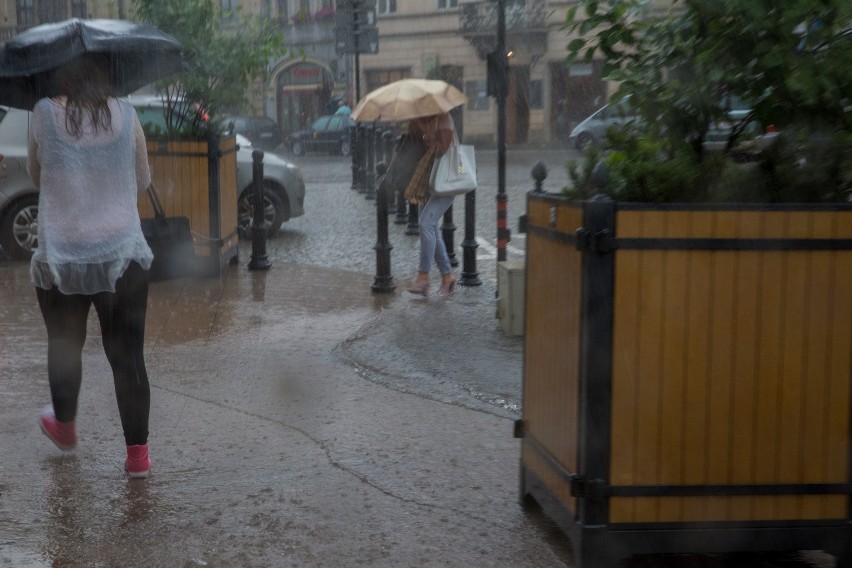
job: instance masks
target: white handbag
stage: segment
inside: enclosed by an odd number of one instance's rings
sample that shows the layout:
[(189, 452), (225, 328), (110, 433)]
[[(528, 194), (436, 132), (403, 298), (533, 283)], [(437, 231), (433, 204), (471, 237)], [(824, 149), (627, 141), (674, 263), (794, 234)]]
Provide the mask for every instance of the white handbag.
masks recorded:
[(458, 137), (454, 131), (453, 141), (446, 153), (435, 161), (430, 178), (430, 193), (441, 196), (465, 194), (477, 188), (475, 153), (473, 146), (459, 144)]

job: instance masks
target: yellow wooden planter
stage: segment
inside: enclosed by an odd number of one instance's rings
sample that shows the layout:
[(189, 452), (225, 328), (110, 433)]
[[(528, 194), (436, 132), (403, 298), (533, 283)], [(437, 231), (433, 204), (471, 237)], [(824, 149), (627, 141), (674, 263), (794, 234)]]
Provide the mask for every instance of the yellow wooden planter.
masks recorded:
[(640, 553), (826, 549), (837, 556), (841, 567), (852, 567), (852, 440), (852, 206), (660, 206), (606, 202), (571, 202), (557, 196), (533, 193), (528, 197), (523, 418), (516, 429), (522, 440), (522, 495), (535, 497), (572, 537), (580, 568), (612, 567), (618, 558)]
[[(185, 216), (189, 218), (195, 244), (196, 266), (187, 272), (218, 277), (226, 263), (236, 259), (238, 253), (236, 160), (237, 144), (234, 136), (211, 141), (176, 141), (148, 140), (148, 154), (152, 177), (167, 216)], [(153, 218), (153, 210), (147, 196), (143, 194), (138, 200), (141, 218)]]

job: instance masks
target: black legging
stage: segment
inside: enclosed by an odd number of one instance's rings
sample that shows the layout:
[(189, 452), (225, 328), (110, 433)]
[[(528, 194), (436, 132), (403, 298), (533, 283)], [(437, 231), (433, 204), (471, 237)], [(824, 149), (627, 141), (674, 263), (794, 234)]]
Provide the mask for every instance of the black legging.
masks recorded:
[(53, 406), (57, 419), (62, 422), (75, 420), (82, 377), (82, 351), (85, 340), (89, 307), (94, 304), (100, 321), (104, 350), (112, 369), (117, 401), (125, 439), (127, 445), (147, 444), (150, 403), (150, 389), (144, 362), (143, 349), (148, 290), (148, 273), (137, 263), (131, 262), (122, 277), (117, 280), (115, 293), (103, 292), (90, 295), (64, 295), (55, 287), (49, 290), (36, 288), (37, 297), (47, 329), (48, 339), (48, 374)]

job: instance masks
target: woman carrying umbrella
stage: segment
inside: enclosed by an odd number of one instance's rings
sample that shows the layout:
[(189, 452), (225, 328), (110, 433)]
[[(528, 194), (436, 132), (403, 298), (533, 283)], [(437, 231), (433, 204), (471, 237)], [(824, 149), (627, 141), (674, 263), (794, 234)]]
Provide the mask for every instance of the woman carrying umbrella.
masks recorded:
[[(455, 124), (447, 112), (467, 102), (467, 97), (460, 91), (444, 81), (421, 79), (402, 79), (379, 88), (367, 94), (358, 104), (352, 114), (355, 120), (364, 122), (373, 121), (399, 122), (408, 121), (408, 137), (422, 140), (428, 148), (414, 169), (405, 189), (405, 198), (422, 206), (419, 219), (420, 235), (420, 247), (418, 271), (407, 289), (413, 294), (428, 295), (430, 283), (429, 276), (433, 260), (441, 272), (441, 284), (437, 292), (442, 295), (453, 293), (456, 283), (444, 241), (438, 234), (438, 223), (453, 201), (453, 196), (430, 195), (428, 189), (429, 179), (433, 163), (448, 150), (454, 139)], [(389, 167), (388, 176), (394, 166), (393, 161)]]
[(434, 161), (444, 154), (452, 143), (455, 129), (454, 123), (448, 112), (438, 115), (416, 118), (409, 122), (408, 129), (410, 136), (420, 136), (427, 147), (427, 151), (414, 173), (405, 191), (405, 198), (410, 202), (417, 203), (421, 206), (419, 220), (420, 246), (418, 271), (407, 289), (411, 293), (427, 296), (430, 285), (429, 275), (433, 259), (441, 274), (441, 283), (437, 292), (440, 295), (449, 295), (454, 291), (456, 280), (444, 241), (438, 234), (438, 225), (444, 214), (453, 203), (453, 195), (445, 196), (433, 195), (428, 192), (428, 180)]
[(31, 276), (48, 333), (48, 372), (52, 403), (40, 415), (41, 430), (62, 450), (72, 450), (77, 442), (75, 418), (81, 383), (81, 356), (90, 306), (94, 305), (100, 322), (104, 349), (112, 369), (117, 400), (127, 451), (125, 469), (130, 477), (147, 477), (151, 466), (147, 444), (150, 401), (150, 389), (143, 356), (143, 344), (148, 291), (148, 271), (154, 258), (141, 230), (136, 196), (151, 183), (144, 134), (132, 105), (111, 97), (110, 75), (104, 57), (87, 53), (60, 68), (53, 75), (52, 96), (39, 100), (34, 107), (28, 157), (28, 170), (39, 191), (38, 247), (32, 259)]

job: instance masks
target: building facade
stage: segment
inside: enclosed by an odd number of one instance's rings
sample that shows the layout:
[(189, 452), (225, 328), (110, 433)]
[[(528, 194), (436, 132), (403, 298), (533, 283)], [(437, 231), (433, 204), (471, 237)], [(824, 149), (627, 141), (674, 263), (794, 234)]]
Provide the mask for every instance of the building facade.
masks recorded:
[[(470, 101), (455, 116), (466, 139), (494, 143), (497, 117), (496, 102), (487, 95), (486, 54), (496, 46), (497, 0), (376, 0), (379, 53), (359, 55), (357, 65), (354, 56), (335, 54), (335, 11), (337, 0), (280, 0), (254, 8), (275, 11), (290, 53), (272, 66), (270, 83), (266, 93), (267, 113), (276, 117), (286, 130), (302, 127), (325, 110), (328, 102), (340, 97), (352, 103), (375, 88), (401, 78), (441, 78), (467, 93)], [(566, 135), (570, 128), (605, 102), (606, 86), (600, 77), (600, 64), (581, 64), (568, 67), (564, 64), (568, 39), (562, 27), (567, 9), (577, 2), (561, 0), (504, 0), (506, 15), (506, 46), (510, 56), (509, 91), (506, 107), (506, 137), (508, 144), (553, 142)]]
[(60, 21), (73, 17), (82, 18), (129, 18), (131, 0), (0, 0), (0, 44), (20, 32), (28, 28), (39, 24)]
[[(340, 56), (335, 49), (336, 7), (352, 0), (218, 0), (225, 11), (240, 9), (243, 13), (259, 15), (275, 23), (282, 33), (288, 50), (284, 57), (270, 62), (267, 84), (247, 89), (247, 111), (260, 112), (276, 119), (286, 133), (303, 127), (344, 99), (353, 107), (359, 97), (382, 85), (401, 78), (441, 78), (466, 92), (469, 102), (455, 113), (459, 129), (469, 141), (495, 142), (497, 112), (495, 100), (487, 95), (486, 56), (496, 45), (497, 0), (376, 0), (379, 53)], [(509, 91), (506, 107), (506, 139), (509, 144), (554, 142), (565, 136), (573, 126), (605, 102), (607, 90), (599, 63), (565, 65), (566, 47), (569, 39), (562, 27), (567, 11), (577, 0), (504, 0), (506, 19), (506, 45), (509, 55)], [(129, 18), (130, 0), (0, 0), (0, 42), (33, 25), (75, 17), (100, 18)]]

